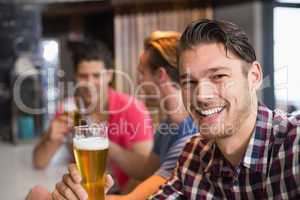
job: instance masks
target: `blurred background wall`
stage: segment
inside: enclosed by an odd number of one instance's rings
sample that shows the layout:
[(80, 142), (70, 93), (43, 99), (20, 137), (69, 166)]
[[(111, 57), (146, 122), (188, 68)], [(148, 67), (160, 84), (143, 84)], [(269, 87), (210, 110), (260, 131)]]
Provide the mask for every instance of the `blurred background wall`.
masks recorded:
[[(38, 136), (47, 126), (56, 108), (56, 103), (64, 97), (70, 95), (66, 92), (67, 84), (72, 81), (74, 73), (71, 58), (72, 44), (85, 38), (92, 38), (104, 41), (112, 52), (115, 59), (115, 69), (127, 74), (134, 84), (136, 83), (138, 58), (143, 46), (143, 38), (156, 29), (182, 31), (187, 24), (196, 18), (208, 18), (220, 20), (229, 20), (243, 27), (249, 36), (251, 42), (256, 50), (258, 60), (263, 64), (264, 76), (264, 81), (260, 96), (264, 103), (272, 108), (279, 107), (288, 112), (294, 105), (294, 110), (299, 108), (300, 98), (297, 91), (297, 74), (299, 74), (295, 52), (299, 52), (296, 45), (299, 41), (297, 35), (300, 31), (296, 27), (300, 2), (296, 0), (226, 0), (222, 1), (212, 0), (70, 0), (2, 0), (0, 4), (0, 110), (0, 138), (9, 141), (17, 142), (21, 140)], [(120, 91), (130, 93), (128, 82), (121, 76), (116, 76), (112, 86)], [(16, 93), (18, 97), (16, 102), (16, 96), (13, 92), (17, 77), (21, 77), (25, 75), (24, 83)], [(25, 107), (42, 109), (42, 113), (36, 114), (26, 111)], [(145, 102), (151, 108), (151, 102)], [(20, 99), (24, 105), (20, 106)], [(27, 75), (25, 71), (31, 71)]]

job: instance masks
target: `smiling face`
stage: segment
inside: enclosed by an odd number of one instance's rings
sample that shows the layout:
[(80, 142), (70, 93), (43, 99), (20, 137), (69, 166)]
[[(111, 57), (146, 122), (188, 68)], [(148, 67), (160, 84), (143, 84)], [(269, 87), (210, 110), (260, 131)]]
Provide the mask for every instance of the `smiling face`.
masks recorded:
[[(229, 51), (227, 51), (227, 56), (223, 45), (215, 43), (197, 45), (194, 48), (186, 50), (181, 54), (179, 63), (180, 67), (180, 81), (184, 103), (187, 109), (195, 121), (200, 127), (200, 133), (207, 138), (224, 138), (232, 135), (239, 131), (240, 127), (245, 125), (249, 120), (250, 115), (256, 112), (256, 108), (252, 103), (256, 101), (256, 89), (260, 78), (255, 67), (253, 73), (253, 64), (249, 64), (238, 58)], [(243, 67), (249, 68), (249, 71)]]
[(105, 69), (104, 64), (102, 61), (94, 60), (90, 61), (83, 61), (78, 64), (76, 75), (76, 80), (79, 88), (78, 90), (80, 96), (83, 97), (84, 103), (85, 101), (86, 106), (98, 106), (95, 104), (98, 104), (100, 99), (102, 102), (106, 102), (107, 98), (107, 90), (109, 83), (110, 82), (112, 78), (112, 74), (110, 70)]

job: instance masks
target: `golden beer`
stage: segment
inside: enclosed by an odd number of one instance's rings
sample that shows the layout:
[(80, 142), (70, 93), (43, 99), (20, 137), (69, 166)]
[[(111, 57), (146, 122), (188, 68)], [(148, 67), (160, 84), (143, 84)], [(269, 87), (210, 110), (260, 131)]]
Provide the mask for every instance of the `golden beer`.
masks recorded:
[(79, 126), (86, 125), (86, 120), (84, 120), (84, 118), (83, 114), (82, 114), (77, 110), (73, 110), (75, 111), (64, 111), (63, 115), (70, 117), (73, 120), (74, 124), (72, 125), (76, 126)]
[(81, 174), (82, 178), (82, 185), (88, 193), (88, 200), (105, 200), (104, 194), (104, 190), (106, 179), (105, 174), (105, 170), (108, 151), (108, 139), (99, 137), (90, 137), (86, 138), (73, 138), (74, 152), (77, 166)]

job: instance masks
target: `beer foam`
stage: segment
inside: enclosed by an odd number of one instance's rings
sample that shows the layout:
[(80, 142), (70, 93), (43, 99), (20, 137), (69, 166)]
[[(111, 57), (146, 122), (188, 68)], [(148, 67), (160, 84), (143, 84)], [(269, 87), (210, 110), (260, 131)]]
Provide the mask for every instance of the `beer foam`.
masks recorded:
[(87, 150), (98, 150), (107, 149), (109, 145), (109, 143), (108, 139), (106, 139), (98, 137), (91, 137), (89, 138), (74, 138), (73, 140), (73, 144), (76, 149)]

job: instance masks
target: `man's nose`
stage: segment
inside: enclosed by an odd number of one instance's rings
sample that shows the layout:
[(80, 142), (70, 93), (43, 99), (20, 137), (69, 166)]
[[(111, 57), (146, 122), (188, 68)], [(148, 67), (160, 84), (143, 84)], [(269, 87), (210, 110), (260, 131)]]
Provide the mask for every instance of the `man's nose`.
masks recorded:
[(216, 95), (217, 91), (216, 86), (210, 82), (206, 81), (202, 81), (204, 82), (200, 82), (197, 87), (197, 92), (196, 97), (197, 95), (197, 101), (201, 102), (205, 102), (205, 101), (213, 99)]
[(93, 81), (93, 77), (92, 76), (88, 76), (87, 79), (87, 83), (92, 83)]

